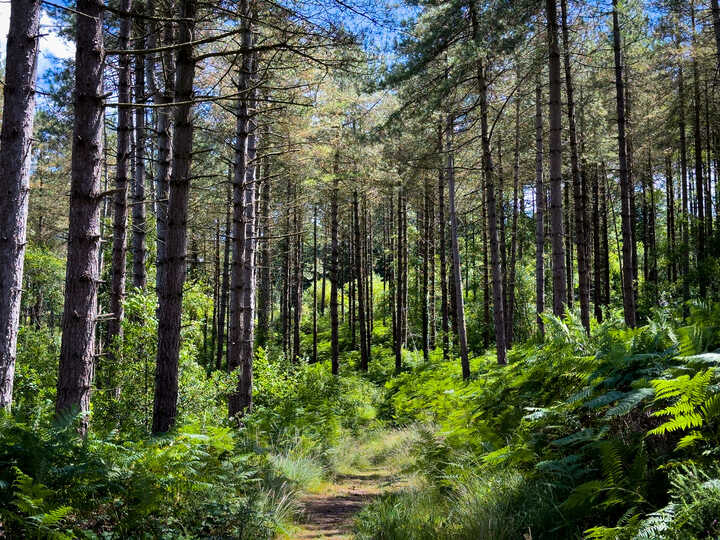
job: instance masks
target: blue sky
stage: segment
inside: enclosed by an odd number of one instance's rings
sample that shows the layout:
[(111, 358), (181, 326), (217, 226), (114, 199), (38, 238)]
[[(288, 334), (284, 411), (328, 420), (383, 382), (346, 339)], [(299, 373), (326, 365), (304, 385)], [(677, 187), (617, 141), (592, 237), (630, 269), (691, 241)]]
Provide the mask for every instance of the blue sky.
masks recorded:
[[(62, 59), (74, 57), (74, 44), (59, 36), (57, 31), (55, 22), (43, 11), (41, 22), (41, 32), (43, 36), (40, 43), (41, 55), (38, 66), (40, 74), (44, 73), (53, 63), (57, 58)], [(0, 56), (5, 57), (7, 36), (10, 19), (10, 0), (0, 0)]]

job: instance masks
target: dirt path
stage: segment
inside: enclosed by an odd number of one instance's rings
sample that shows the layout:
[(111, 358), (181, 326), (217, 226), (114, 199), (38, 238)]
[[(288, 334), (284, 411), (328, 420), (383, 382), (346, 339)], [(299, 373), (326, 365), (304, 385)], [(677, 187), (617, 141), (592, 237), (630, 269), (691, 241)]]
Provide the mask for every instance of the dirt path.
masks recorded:
[(399, 488), (401, 484), (400, 479), (390, 471), (382, 469), (370, 469), (355, 474), (339, 476), (334, 483), (321, 493), (308, 495), (304, 497), (302, 501), (305, 518), (299, 529), (293, 537), (299, 539), (312, 539), (339, 540), (352, 538), (351, 533), (354, 516), (376, 497), (382, 494)]

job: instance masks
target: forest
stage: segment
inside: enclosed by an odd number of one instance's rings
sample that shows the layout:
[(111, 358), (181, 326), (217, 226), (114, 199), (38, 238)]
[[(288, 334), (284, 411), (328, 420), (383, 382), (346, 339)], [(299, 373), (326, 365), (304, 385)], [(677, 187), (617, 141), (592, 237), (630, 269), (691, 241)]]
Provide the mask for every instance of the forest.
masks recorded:
[(234, 538), (238, 539), (533, 540), (719, 539), (720, 527), (720, 8), (718, 0), (11, 0), (0, 3), (0, 446), (0, 539)]

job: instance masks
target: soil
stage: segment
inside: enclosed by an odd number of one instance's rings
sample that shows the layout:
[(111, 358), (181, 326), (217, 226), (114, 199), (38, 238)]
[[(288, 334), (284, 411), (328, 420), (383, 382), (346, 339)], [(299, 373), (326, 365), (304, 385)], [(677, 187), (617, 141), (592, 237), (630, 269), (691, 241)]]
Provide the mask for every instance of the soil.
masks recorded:
[(352, 526), (355, 515), (375, 498), (382, 494), (395, 490), (399, 488), (398, 478), (389, 471), (380, 469), (371, 469), (350, 475), (338, 476), (333, 484), (319, 494), (309, 494), (302, 499), (305, 518), (298, 531), (291, 537), (301, 539), (345, 540), (352, 538)]

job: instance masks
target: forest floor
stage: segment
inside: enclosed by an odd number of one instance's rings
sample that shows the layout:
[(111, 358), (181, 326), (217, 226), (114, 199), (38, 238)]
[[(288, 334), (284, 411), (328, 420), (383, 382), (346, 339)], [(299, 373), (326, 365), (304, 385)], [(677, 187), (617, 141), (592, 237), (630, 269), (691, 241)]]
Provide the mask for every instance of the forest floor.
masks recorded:
[(353, 521), (356, 515), (376, 498), (384, 494), (403, 489), (411, 485), (413, 481), (412, 475), (406, 473), (409, 457), (407, 448), (413, 434), (411, 430), (384, 431), (373, 439), (358, 446), (348, 444), (341, 450), (348, 453), (340, 458), (348, 460), (331, 482), (325, 484), (315, 493), (308, 493), (301, 499), (302, 511), (302, 518), (298, 526), (287, 539), (302, 539), (343, 540), (352, 538)]

